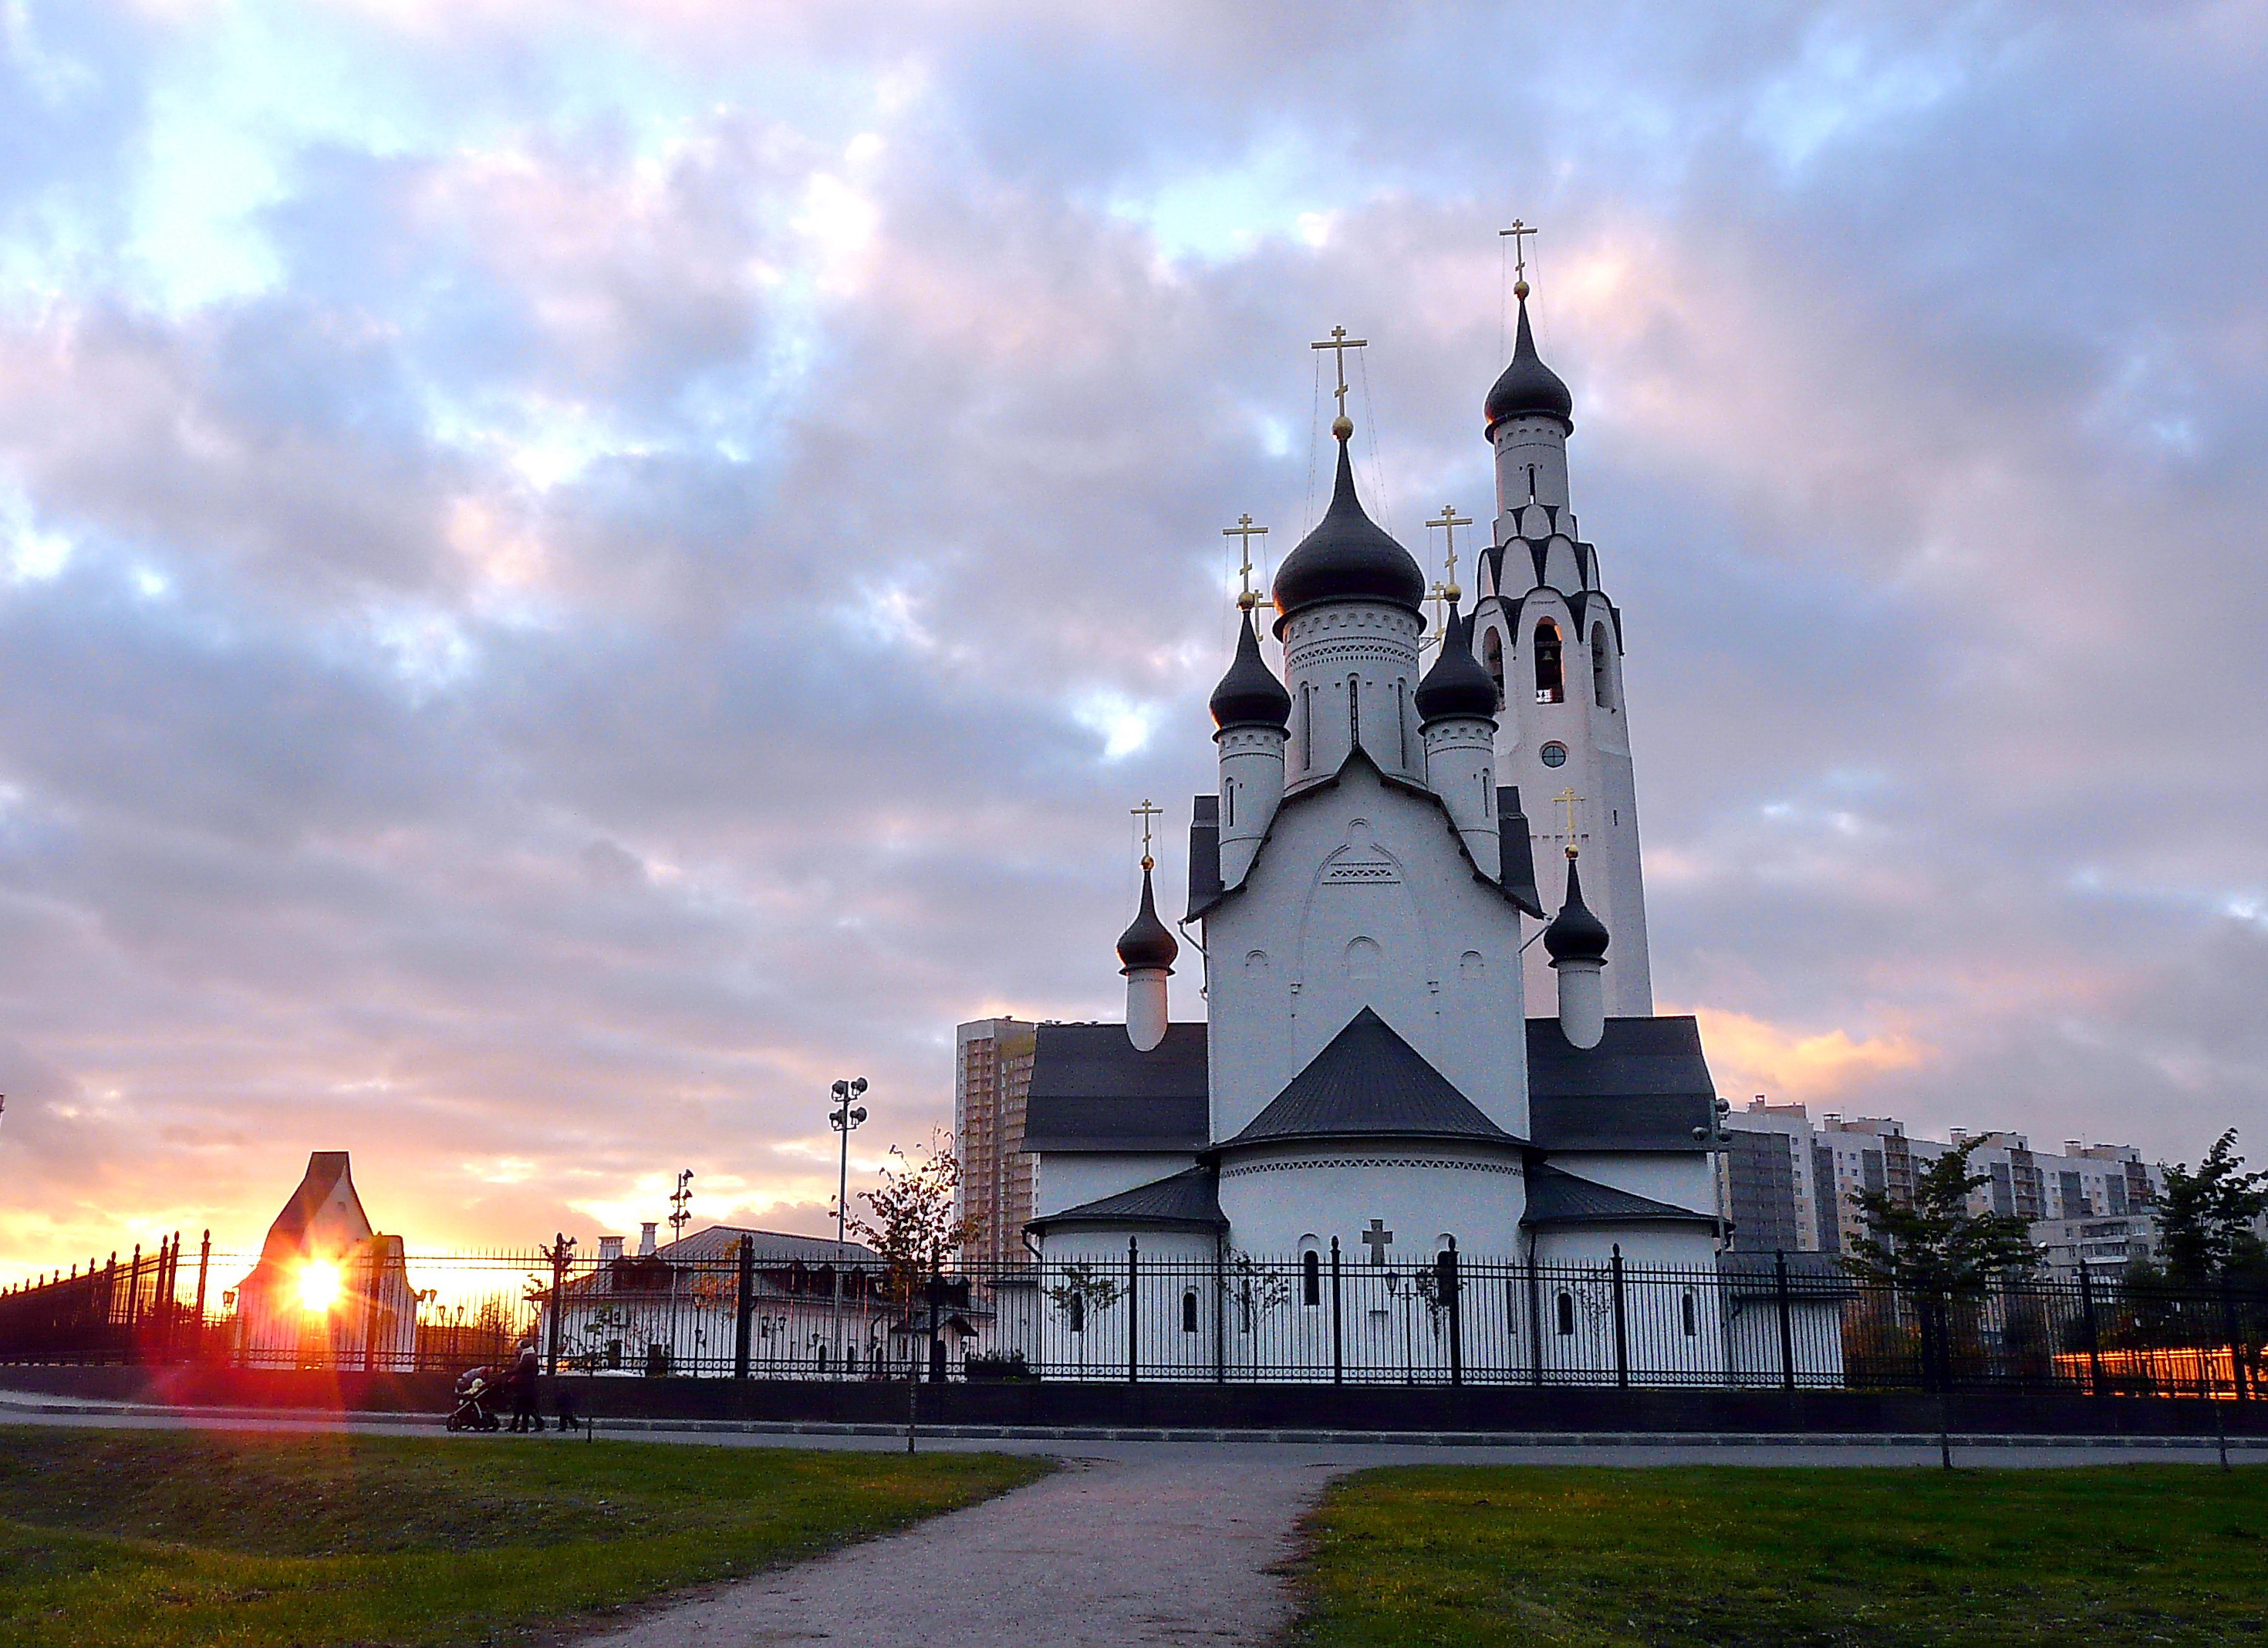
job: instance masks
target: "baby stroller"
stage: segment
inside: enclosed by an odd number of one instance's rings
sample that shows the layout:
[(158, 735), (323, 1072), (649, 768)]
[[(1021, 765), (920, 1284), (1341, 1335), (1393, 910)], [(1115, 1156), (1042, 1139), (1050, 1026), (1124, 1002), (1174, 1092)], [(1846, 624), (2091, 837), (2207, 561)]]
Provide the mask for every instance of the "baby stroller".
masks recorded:
[(497, 1370), (488, 1366), (475, 1366), (460, 1375), (454, 1387), (455, 1405), (446, 1424), (448, 1431), (471, 1430), (492, 1431), (498, 1429), (499, 1420), (495, 1408), (505, 1381)]

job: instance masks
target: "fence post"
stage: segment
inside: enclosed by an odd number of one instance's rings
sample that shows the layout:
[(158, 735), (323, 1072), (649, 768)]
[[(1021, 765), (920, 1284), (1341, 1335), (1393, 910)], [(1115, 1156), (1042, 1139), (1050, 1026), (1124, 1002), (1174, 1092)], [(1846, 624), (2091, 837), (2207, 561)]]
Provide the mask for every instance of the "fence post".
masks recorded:
[(2235, 1400), (2240, 1403), (2250, 1401), (2250, 1393), (2234, 1282), (2228, 1272), (2224, 1269), (2220, 1284), (2225, 1333), (2232, 1362), (2232, 1375)]
[[(550, 1254), (551, 1283), (547, 1338), (546, 1374), (556, 1376), (562, 1335), (562, 1302), (569, 1243), (563, 1232), (556, 1233), (555, 1243)], [(674, 1350), (675, 1337), (673, 1330), (672, 1347)]]
[(1628, 1388), (1629, 1375), (1625, 1306), (1624, 1264), (1619, 1244), (1612, 1246), (1610, 1262), (1612, 1314), (1615, 1339), (1616, 1387)]
[(208, 1227), (202, 1232), (195, 1298), (195, 1356), (198, 1360), (204, 1359), (206, 1346), (206, 1301), (211, 1247), (210, 1231)]
[(1128, 1382), (1131, 1385), (1138, 1380), (1138, 1239), (1130, 1235), (1128, 1248), (1128, 1285), (1127, 1289), (1128, 1319)]
[(2083, 1318), (2084, 1343), (2088, 1353), (2089, 1373), (2089, 1395), (2099, 1397), (2103, 1395), (2098, 1322), (2090, 1271), (2082, 1256), (2079, 1270), (2080, 1294)]
[(1775, 1286), (1783, 1390), (1793, 1392), (1796, 1386), (1793, 1341), (1790, 1286), (1786, 1250), (1775, 1249)]
[[(363, 1330), (364, 1345), (363, 1371), (366, 1373), (376, 1372), (378, 1328), (379, 1313), (379, 1294), (381, 1273), (379, 1238), (374, 1235), (365, 1243), (368, 1258)], [(556, 1297), (553, 1313), (556, 1315)]]
[(142, 1246), (137, 1242), (133, 1248), (129, 1274), (126, 1306), (126, 1361), (137, 1364), (141, 1359), (138, 1335), (140, 1321), (140, 1275), (142, 1268)]
[(1540, 1387), (1543, 1382), (1543, 1368), (1540, 1282), (1532, 1237), (1525, 1264), (1528, 1326), (1531, 1357), (1531, 1385)]
[(1437, 1260), (1436, 1288), (1447, 1314), (1449, 1345), (1450, 1381), (1453, 1387), (1462, 1385), (1462, 1363), (1460, 1297), (1460, 1268), (1455, 1239), (1452, 1236), (1446, 1250)]
[[(743, 1233), (737, 1244), (737, 1279), (734, 1337), (734, 1379), (746, 1380), (750, 1375), (751, 1347), (755, 1284), (754, 1238)], [(838, 1262), (838, 1290), (840, 1267)]]
[(1342, 1313), (1342, 1288), (1341, 1250), (1339, 1238), (1336, 1235), (1332, 1237), (1330, 1260), (1331, 1288), (1331, 1321), (1333, 1381), (1336, 1386), (1344, 1384), (1344, 1357)]

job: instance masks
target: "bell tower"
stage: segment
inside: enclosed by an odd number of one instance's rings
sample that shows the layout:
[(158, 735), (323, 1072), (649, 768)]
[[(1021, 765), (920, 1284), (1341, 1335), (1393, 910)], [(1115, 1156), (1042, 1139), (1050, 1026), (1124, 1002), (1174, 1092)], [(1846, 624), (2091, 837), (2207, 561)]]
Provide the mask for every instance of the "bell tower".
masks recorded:
[[(1500, 703), (1495, 744), (1497, 773), (1519, 788), (1538, 865), (1580, 852), (1583, 863), (1586, 901), (1615, 939), (1602, 983), (1605, 1013), (1613, 1016), (1649, 1016), (1653, 1012), (1634, 781), (1623, 676), (1622, 616), (1602, 586), (1596, 548), (1581, 537), (1571, 501), (1566, 450), (1573, 428), (1571, 392), (1537, 353), (1528, 307), (1523, 238), (1535, 231), (1518, 222), (1506, 233), (1522, 249), (1513, 292), (1518, 306), (1514, 353), (1485, 399), (1485, 429), (1495, 456), (1498, 503), (1491, 548), (1482, 555), (1480, 600), (1469, 628), (1476, 657), (1496, 684)], [(1550, 1001), (1555, 982), (1543, 946), (1530, 945), (1526, 959), (1528, 1000)]]

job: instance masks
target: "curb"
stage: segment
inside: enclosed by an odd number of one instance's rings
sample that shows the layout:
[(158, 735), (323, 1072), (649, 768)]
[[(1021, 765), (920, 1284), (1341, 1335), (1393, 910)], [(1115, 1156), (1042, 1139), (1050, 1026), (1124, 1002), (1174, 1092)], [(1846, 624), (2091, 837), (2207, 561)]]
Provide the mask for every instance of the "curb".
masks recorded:
[[(1153, 1442), (1540, 1449), (1619, 1447), (1935, 1447), (1936, 1433), (1846, 1432), (1544, 1432), (1336, 1431), (1308, 1429), (1184, 1429), (939, 1424), (920, 1426), (919, 1436), (936, 1440), (994, 1440), (1127, 1443)], [(437, 1415), (363, 1411), (322, 1414), (302, 1409), (168, 1407), (121, 1403), (29, 1402), (0, 1395), (0, 1413), (40, 1416), (272, 1421), (441, 1429), (446, 1421)], [(601, 1417), (595, 1423), (599, 1431), (625, 1435), (652, 1433), (834, 1437), (902, 1437), (905, 1427), (893, 1424)], [(1969, 1448), (2163, 1451), (2191, 1451), (2217, 1447), (2214, 1437), (1957, 1434), (1949, 1437), (1953, 1446)], [(2268, 1437), (2230, 1436), (2225, 1444), (2230, 1452), (2268, 1452)]]

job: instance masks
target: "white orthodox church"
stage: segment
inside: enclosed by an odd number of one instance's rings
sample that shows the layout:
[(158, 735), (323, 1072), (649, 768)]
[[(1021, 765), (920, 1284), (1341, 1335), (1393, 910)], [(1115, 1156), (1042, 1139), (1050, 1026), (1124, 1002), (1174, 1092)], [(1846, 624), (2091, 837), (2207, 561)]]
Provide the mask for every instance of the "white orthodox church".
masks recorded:
[[(1149, 1262), (1200, 1269), (1252, 1254), (1315, 1269), (1325, 1254), (1352, 1275), (1424, 1274), (1453, 1246), (1473, 1269), (1526, 1274), (1536, 1321), (1521, 1329), (1519, 1288), (1501, 1289), (1505, 1364), (1606, 1357), (1598, 1336), (1578, 1347), (1572, 1290), (1535, 1290), (1532, 1278), (1633, 1267), (1717, 1279), (1723, 1238), (1711, 1159), (1720, 1114), (1694, 1019), (1653, 1015), (1619, 614), (1570, 504), (1570, 392), (1535, 352), (1522, 281), (1515, 353), (1484, 401), (1498, 504), (1469, 613), (1453, 588), (1438, 651), (1427, 663), (1426, 578), (1410, 553), (1366, 515), (1356, 492), (1342, 392), (1335, 488), (1327, 512), (1278, 568), (1272, 592), (1282, 676), (1265, 659), (1248, 600), (1233, 661), (1211, 698), (1219, 791), (1193, 801), (1186, 917), (1204, 972), (1206, 1022), (1168, 1023), (1166, 982), (1184, 952), (1156, 912), (1146, 857), (1139, 913), (1117, 945), (1129, 992), (1127, 1024), (1051, 1024), (1038, 1028), (1023, 1144), (1036, 1159), (1032, 1242), (1046, 1263), (1127, 1265), (1130, 1241)], [(1682, 1304), (1615, 1330), (1675, 1340), (1637, 1348), (1643, 1365), (1708, 1378), (1743, 1354), (1719, 1312), (1728, 1290), (1697, 1285)], [(1234, 1335), (1210, 1307), (1188, 1315), (1207, 1335)]]

